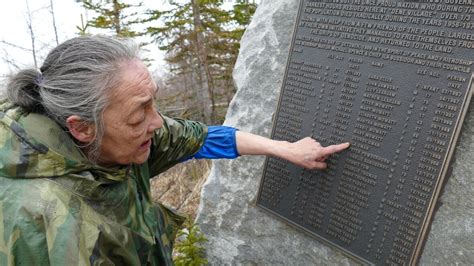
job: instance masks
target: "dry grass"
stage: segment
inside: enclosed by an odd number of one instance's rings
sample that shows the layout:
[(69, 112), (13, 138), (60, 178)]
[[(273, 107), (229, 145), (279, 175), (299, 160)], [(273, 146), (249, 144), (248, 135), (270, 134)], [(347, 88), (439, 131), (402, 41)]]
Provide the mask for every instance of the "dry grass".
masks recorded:
[(173, 208), (183, 215), (190, 216), (193, 220), (196, 216), (199, 204), (201, 191), (202, 187), (206, 180), (211, 167), (211, 162), (207, 160), (192, 160), (185, 163), (179, 164), (175, 166), (167, 171), (152, 179), (151, 184), (151, 192), (153, 201), (162, 203)]

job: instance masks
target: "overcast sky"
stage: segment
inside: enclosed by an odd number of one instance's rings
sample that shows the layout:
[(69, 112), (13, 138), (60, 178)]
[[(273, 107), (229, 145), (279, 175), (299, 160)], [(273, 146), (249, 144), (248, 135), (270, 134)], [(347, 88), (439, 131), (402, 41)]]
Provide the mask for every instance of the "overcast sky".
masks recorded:
[[(37, 57), (39, 66), (49, 50), (56, 46), (52, 17), (49, 8), (50, 4), (50, 0), (18, 0), (14, 1), (8, 1), (8, 4), (4, 3), (0, 11), (0, 77), (7, 75), (12, 72), (16, 72), (18, 66), (21, 68), (34, 66), (31, 49), (32, 45), (27, 23), (28, 19), (28, 15), (26, 2), (28, 1), (36, 42), (36, 48), (39, 53)], [(81, 24), (81, 14), (85, 17), (87, 14), (80, 4), (73, 0), (53, 0), (53, 4), (59, 41), (62, 42), (73, 37), (77, 36), (78, 31), (76, 27)], [(142, 0), (146, 8), (168, 8), (167, 0)], [(159, 62), (163, 56), (162, 52), (154, 49), (151, 56), (158, 61), (152, 68), (156, 68), (163, 64)], [(140, 1), (129, 0), (127, 3), (135, 3)]]
[[(27, 21), (29, 20), (28, 13), (31, 14), (31, 18), (35, 39), (35, 44), (37, 52), (37, 65), (40, 67), (44, 58), (50, 50), (56, 46), (56, 43), (50, 5), (51, 0), (17, 0), (5, 2), (0, 10), (0, 93), (5, 84), (5, 79), (8, 75), (28, 67), (34, 67), (34, 62), (32, 54), (32, 44)], [(77, 26), (81, 25), (81, 14), (85, 18), (94, 16), (89, 12), (89, 15), (77, 0), (52, 0), (55, 14), (56, 25), (58, 33), (59, 43), (79, 35)], [(165, 72), (164, 52), (159, 50), (155, 45), (152, 44), (145, 47), (150, 51), (143, 56), (153, 59), (154, 63), (150, 66), (150, 70), (155, 74), (160, 75)], [(168, 10), (171, 6), (169, 4), (170, 0), (125, 0), (126, 3), (133, 4), (143, 3), (143, 10), (150, 9)], [(224, 8), (231, 8), (237, 0), (225, 0)], [(187, 2), (191, 0), (173, 0), (179, 2)], [(27, 6), (27, 2), (29, 7), (29, 13)]]

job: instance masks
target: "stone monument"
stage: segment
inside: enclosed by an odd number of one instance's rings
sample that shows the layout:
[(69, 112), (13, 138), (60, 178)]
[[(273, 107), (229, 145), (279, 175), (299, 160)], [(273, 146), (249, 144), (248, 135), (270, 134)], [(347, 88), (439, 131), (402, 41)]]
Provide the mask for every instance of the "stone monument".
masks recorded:
[[(306, 235), (255, 207), (257, 192), (261, 177), (264, 159), (247, 157), (232, 161), (220, 161), (215, 163), (208, 181), (203, 189), (201, 206), (197, 221), (210, 240), (207, 246), (208, 257), (211, 264), (286, 264), (297, 265), (320, 264), (355, 264), (353, 260), (335, 249)], [(241, 50), (234, 74), (238, 91), (230, 107), (225, 123), (247, 131), (269, 136), (272, 123), (272, 116), (275, 111), (289, 51), (290, 41), (298, 7), (298, 1), (263, 1), (258, 8), (253, 20), (243, 38)], [(469, 159), (473, 151), (472, 128), (473, 118), (471, 112), (468, 112), (452, 163), (452, 171), (447, 175), (448, 181), (440, 196), (430, 232), (420, 260), (421, 265), (455, 263), (468, 264), (474, 261), (473, 215), (472, 184), (474, 165)]]

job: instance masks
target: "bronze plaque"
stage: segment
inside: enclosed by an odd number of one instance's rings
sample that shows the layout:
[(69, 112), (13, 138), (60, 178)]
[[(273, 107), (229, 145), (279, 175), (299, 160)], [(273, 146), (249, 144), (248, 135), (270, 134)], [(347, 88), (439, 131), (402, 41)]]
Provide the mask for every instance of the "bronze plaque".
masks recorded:
[(327, 170), (306, 170), (279, 159), (269, 158), (266, 162), (257, 200), (257, 205), (323, 241), (336, 247), (365, 264), (415, 264), (421, 253), (436, 203), (471, 95), (474, 52), (474, 0), (425, 0), (415, 1), (371, 0), (302, 0), (300, 5), (272, 134), (273, 139), (293, 141), (310, 136), (327, 145), (349, 141), (352, 145), (349, 149), (329, 159)]

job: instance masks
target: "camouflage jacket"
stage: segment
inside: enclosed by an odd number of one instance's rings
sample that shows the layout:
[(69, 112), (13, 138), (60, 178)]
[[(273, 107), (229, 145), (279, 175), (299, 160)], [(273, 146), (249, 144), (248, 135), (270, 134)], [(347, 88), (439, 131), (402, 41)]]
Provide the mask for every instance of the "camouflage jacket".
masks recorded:
[(180, 222), (180, 217), (160, 205), (152, 205), (149, 179), (177, 163), (182, 158), (196, 153), (203, 143), (208, 129), (202, 124), (195, 122), (165, 118), (163, 127), (155, 132), (152, 149), (148, 162), (141, 165), (132, 165), (127, 167), (105, 168), (90, 163), (76, 146), (68, 134), (52, 120), (42, 115), (23, 112), (21, 108), (15, 107), (5, 101), (0, 107), (0, 265), (173, 265), (171, 254), (176, 225)]

